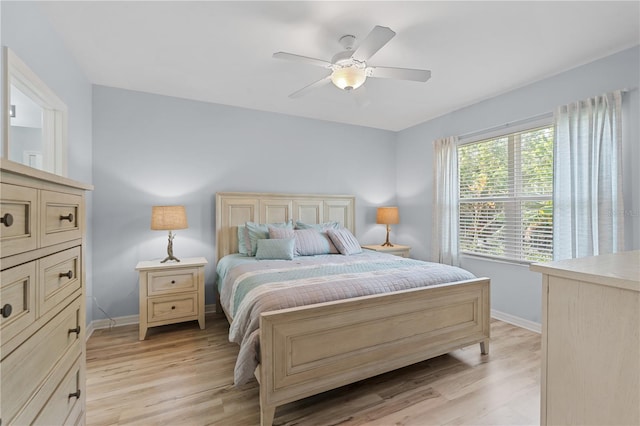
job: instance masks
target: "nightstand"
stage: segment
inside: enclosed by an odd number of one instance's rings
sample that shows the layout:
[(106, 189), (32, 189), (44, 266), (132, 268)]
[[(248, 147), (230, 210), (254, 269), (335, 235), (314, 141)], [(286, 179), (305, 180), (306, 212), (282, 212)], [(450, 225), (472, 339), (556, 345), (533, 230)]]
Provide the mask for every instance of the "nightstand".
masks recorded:
[(205, 329), (204, 308), (204, 266), (208, 263), (206, 259), (202, 257), (182, 259), (178, 262), (171, 262), (162, 263), (158, 260), (138, 262), (136, 268), (139, 272), (139, 293), (140, 299), (139, 340), (145, 340), (147, 328), (163, 325), (194, 320), (198, 320), (201, 329)]
[(362, 248), (390, 254), (403, 257), (409, 257), (409, 253), (412, 247), (408, 246), (395, 244), (392, 247), (379, 245), (363, 245)]

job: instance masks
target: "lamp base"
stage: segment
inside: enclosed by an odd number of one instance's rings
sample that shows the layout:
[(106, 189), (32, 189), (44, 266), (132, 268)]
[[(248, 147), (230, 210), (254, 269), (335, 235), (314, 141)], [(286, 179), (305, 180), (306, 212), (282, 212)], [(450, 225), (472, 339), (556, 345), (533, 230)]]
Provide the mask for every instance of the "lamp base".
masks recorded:
[(383, 246), (394, 247), (394, 245), (390, 243), (389, 238), (390, 230), (390, 226), (391, 225), (387, 224), (387, 228), (386, 241), (382, 244), (380, 245)]
[(168, 236), (167, 257), (159, 263), (166, 263), (166, 262), (171, 260), (172, 261), (180, 262), (180, 260), (173, 255), (173, 240), (175, 236), (170, 229)]

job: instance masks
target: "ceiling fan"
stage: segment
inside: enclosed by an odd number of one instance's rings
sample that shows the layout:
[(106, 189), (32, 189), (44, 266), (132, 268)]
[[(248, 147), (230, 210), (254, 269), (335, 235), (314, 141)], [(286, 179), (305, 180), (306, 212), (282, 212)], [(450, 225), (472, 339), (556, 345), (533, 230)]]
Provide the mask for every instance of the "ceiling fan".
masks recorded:
[(290, 98), (297, 98), (312, 90), (331, 82), (337, 87), (346, 91), (355, 90), (362, 86), (368, 77), (407, 80), (425, 82), (431, 77), (431, 71), (427, 70), (371, 66), (366, 62), (397, 34), (388, 27), (376, 26), (354, 51), (356, 37), (352, 35), (343, 35), (338, 42), (346, 49), (334, 55), (330, 62), (324, 60), (283, 52), (277, 52), (273, 54), (273, 58), (302, 62), (328, 69), (332, 72), (325, 77), (289, 95)]

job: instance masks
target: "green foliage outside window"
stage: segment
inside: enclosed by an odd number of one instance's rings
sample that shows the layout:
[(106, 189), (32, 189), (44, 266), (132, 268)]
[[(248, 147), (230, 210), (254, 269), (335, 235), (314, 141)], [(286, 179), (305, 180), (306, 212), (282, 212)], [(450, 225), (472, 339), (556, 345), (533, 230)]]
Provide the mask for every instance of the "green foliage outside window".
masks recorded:
[(460, 194), (460, 247), (462, 252), (522, 261), (550, 261), (552, 254), (553, 127), (549, 126), (512, 134), (459, 146), (458, 151)]

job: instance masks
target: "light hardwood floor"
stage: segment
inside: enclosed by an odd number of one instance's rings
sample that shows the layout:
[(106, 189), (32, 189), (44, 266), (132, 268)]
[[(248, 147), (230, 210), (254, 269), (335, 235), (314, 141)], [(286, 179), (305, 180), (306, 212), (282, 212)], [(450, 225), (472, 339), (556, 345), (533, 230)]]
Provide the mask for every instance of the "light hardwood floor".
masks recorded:
[[(491, 354), (482, 356), (477, 345), (277, 408), (274, 425), (539, 425), (540, 359), (540, 335), (493, 319), (491, 325)], [(200, 331), (196, 321), (159, 327), (148, 330), (146, 341), (139, 341), (137, 324), (95, 331), (87, 343), (87, 425), (259, 425), (258, 387), (256, 382), (238, 387), (233, 387), (233, 368), (238, 349), (238, 345), (227, 342), (228, 324), (222, 314), (207, 314), (206, 329)]]

